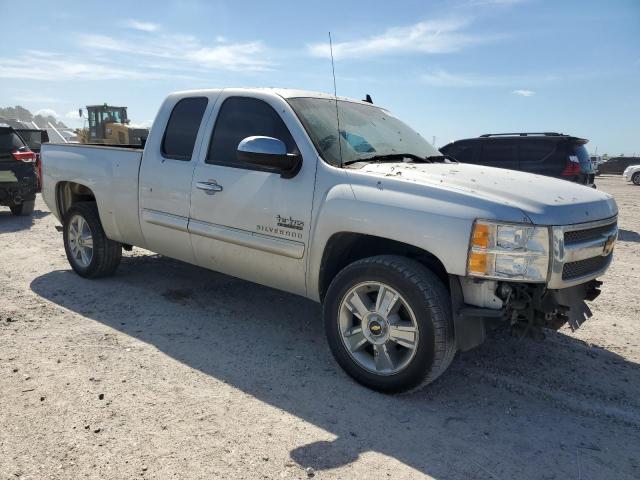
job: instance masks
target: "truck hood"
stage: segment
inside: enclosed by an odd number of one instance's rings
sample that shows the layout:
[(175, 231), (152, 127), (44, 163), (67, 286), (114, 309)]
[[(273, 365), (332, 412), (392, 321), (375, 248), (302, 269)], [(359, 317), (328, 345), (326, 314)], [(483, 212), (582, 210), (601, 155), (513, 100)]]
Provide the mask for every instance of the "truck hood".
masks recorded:
[(529, 173), (476, 165), (452, 163), (422, 164), (405, 163), (372, 163), (364, 166), (359, 172), (377, 176), (387, 177), (433, 187), (449, 189), (462, 193), (518, 208), (535, 224), (544, 225), (564, 225), (594, 221), (611, 217), (617, 215), (618, 210), (615, 201), (611, 195), (594, 189), (563, 180)]

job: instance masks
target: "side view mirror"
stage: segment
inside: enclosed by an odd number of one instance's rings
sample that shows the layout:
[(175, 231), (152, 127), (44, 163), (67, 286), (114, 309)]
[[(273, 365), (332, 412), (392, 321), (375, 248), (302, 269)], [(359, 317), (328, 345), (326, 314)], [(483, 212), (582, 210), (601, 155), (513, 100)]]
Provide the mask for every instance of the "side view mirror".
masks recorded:
[(291, 154), (287, 153), (286, 145), (280, 140), (275, 138), (263, 136), (251, 136), (242, 140), (239, 144), (237, 150), (237, 161), (258, 167), (262, 167), (265, 170), (280, 173), (282, 178), (293, 178), (299, 171), (302, 164), (302, 157), (298, 154)]

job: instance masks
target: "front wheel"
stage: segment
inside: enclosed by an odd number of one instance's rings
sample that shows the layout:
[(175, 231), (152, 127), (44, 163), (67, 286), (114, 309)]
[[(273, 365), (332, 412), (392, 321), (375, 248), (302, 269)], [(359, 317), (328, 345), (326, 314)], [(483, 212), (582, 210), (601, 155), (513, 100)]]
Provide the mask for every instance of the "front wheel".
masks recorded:
[(66, 254), (69, 262), (74, 271), (81, 276), (87, 278), (97, 278), (112, 275), (121, 261), (122, 249), (121, 244), (107, 238), (101, 224), (96, 204), (92, 202), (81, 202), (73, 205), (64, 216), (63, 227), (63, 237)]
[(416, 261), (400, 256), (384, 255), (364, 259), (351, 264), (341, 271), (332, 282), (326, 294), (323, 311), (325, 331), (332, 353), (343, 369), (358, 382), (375, 390), (392, 393), (418, 389), (433, 381), (447, 369), (455, 354), (455, 342), (449, 293), (439, 278), (432, 272)]
[(640, 185), (640, 172), (636, 172), (632, 177), (632, 182), (636, 185)]

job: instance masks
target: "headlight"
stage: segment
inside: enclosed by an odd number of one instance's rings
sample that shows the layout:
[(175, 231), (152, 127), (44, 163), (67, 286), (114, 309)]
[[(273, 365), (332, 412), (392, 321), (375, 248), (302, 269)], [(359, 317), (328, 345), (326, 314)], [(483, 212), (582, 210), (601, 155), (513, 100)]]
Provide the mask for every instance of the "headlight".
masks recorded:
[(503, 279), (538, 282), (545, 281), (547, 277), (549, 262), (549, 231), (547, 227), (537, 227), (525, 224), (506, 224), (477, 220), (474, 225), (471, 238), (467, 264), (468, 275), (495, 279)]

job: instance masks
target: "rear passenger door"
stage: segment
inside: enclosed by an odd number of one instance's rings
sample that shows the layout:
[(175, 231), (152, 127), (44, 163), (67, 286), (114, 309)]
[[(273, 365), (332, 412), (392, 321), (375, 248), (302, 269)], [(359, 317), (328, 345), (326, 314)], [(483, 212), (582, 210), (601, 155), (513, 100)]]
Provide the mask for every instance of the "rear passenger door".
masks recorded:
[(159, 115), (165, 115), (165, 118), (158, 118), (155, 122), (145, 149), (139, 177), (140, 207), (140, 219), (141, 227), (148, 249), (174, 258), (193, 263), (194, 257), (188, 232), (188, 221), (190, 205), (191, 184), (195, 161), (199, 152), (199, 146), (204, 133), (204, 120), (215, 100), (204, 95), (177, 99), (169, 97), (166, 101), (172, 108), (161, 108)]

